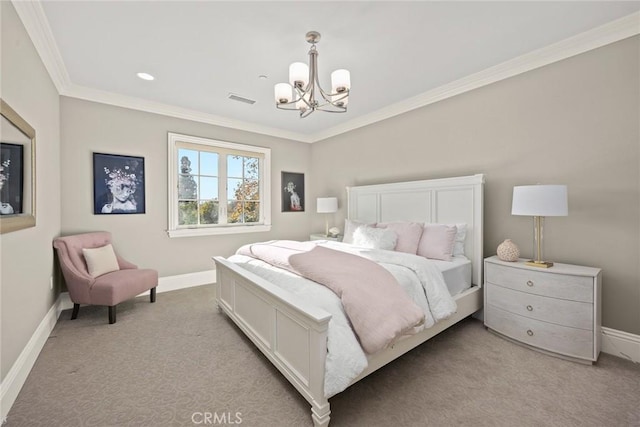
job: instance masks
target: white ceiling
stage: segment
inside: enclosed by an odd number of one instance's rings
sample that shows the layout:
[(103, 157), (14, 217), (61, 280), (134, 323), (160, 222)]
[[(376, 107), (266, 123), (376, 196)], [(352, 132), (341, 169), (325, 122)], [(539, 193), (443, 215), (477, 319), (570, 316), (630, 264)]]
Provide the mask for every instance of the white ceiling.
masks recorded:
[[(400, 2), (396, 1), (322, 2), (117, 1), (42, 1), (34, 10), (40, 13), (41, 33), (55, 41), (48, 48), (57, 62), (63, 94), (152, 110), (189, 118), (306, 141), (311, 141), (429, 103), (417, 95), (437, 96), (439, 88), (448, 88), (507, 61), (512, 69), (518, 58), (638, 11), (640, 2), (479, 2)], [(308, 30), (317, 30), (323, 35), (318, 47), (320, 83), (327, 88), (331, 71), (337, 68), (347, 68), (351, 71), (352, 90), (347, 114), (316, 113), (302, 120), (295, 112), (277, 110), (274, 104), (273, 87), (275, 83), (288, 81), (288, 65), (295, 61), (307, 62), (308, 44), (304, 37)], [(251, 105), (228, 100), (229, 92), (258, 101)], [(155, 75), (155, 82), (139, 80), (135, 74), (142, 71)], [(24, 22), (25, 16), (18, 4), (14, 3)]]

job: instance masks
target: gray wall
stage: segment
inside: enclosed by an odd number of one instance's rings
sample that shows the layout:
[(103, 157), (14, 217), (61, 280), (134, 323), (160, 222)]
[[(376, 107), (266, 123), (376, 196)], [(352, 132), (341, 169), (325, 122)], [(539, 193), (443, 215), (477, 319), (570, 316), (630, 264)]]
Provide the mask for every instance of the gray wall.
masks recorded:
[[(62, 196), (62, 234), (101, 230), (112, 231), (115, 249), (124, 257), (141, 266), (157, 269), (161, 277), (213, 269), (212, 255), (229, 256), (241, 245), (246, 243), (277, 238), (288, 239), (308, 239), (313, 208), (307, 205), (304, 213), (281, 213), (280, 171), (301, 172), (306, 174), (306, 194), (314, 190), (309, 179), (311, 146), (307, 144), (251, 133), (66, 97), (61, 97), (61, 182), (64, 189)], [(166, 233), (167, 222), (167, 131), (271, 148), (272, 222), (272, 232), (199, 237), (169, 238)], [(124, 215), (93, 215), (92, 152), (141, 156), (145, 158), (146, 191), (146, 214)]]
[(40, 323), (54, 303), (58, 293), (57, 289), (50, 290), (49, 279), (53, 273), (53, 260), (52, 239), (60, 233), (60, 153), (59, 96), (49, 76), (11, 3), (3, 0), (0, 4), (1, 26), (1, 43), (0, 96), (24, 119), (36, 130), (36, 163), (37, 167), (36, 188), (36, 227), (0, 235), (0, 271), (1, 337), (0, 364), (1, 378), (4, 379)]
[[(312, 155), (314, 160), (312, 178), (318, 195), (336, 195), (341, 197), (341, 210), (332, 220), (339, 225), (346, 214), (344, 186), (485, 173), (486, 177), (485, 196), (485, 255), (490, 257), (505, 238), (514, 239), (526, 258), (533, 255), (531, 218), (510, 216), (512, 188), (516, 185), (537, 184), (567, 184), (569, 193), (569, 217), (548, 218), (545, 225), (546, 259), (603, 268), (603, 326), (640, 335), (640, 180), (639, 37), (633, 37), (372, 125), (313, 144)], [(323, 230), (322, 218), (313, 218), (314, 229)]]

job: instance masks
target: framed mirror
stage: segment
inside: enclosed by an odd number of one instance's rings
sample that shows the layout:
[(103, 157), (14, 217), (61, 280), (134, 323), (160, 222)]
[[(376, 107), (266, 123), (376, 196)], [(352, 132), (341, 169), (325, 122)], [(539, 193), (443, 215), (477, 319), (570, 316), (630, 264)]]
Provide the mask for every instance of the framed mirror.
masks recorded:
[(0, 100), (0, 230), (2, 234), (36, 226), (36, 199), (35, 130), (1, 98)]

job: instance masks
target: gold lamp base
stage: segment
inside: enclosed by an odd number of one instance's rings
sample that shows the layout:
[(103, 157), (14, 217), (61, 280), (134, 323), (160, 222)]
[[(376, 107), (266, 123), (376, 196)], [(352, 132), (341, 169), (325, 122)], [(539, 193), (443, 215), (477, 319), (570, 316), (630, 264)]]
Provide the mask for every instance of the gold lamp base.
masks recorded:
[(554, 263), (549, 261), (543, 261), (532, 260), (525, 262), (526, 265), (536, 267), (543, 268), (547, 268), (551, 267), (555, 264)]

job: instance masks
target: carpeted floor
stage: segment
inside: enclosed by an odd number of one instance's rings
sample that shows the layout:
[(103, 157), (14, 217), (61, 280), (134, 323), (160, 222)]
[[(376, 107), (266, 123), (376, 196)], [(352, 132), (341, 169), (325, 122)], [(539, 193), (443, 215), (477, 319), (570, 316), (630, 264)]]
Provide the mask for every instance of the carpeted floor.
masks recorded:
[[(70, 311), (63, 312), (7, 418), (6, 426), (188, 426), (201, 425), (284, 426), (311, 426), (310, 406), (236, 327), (214, 308), (212, 286), (200, 287), (159, 294), (155, 305), (142, 298), (119, 305), (116, 324), (108, 325), (106, 307), (82, 307), (77, 321), (69, 321)], [(468, 319), (449, 329), (331, 399), (331, 426), (640, 426), (640, 366), (603, 353), (595, 366), (587, 366), (540, 354), (502, 339), (486, 331), (479, 321)]]

